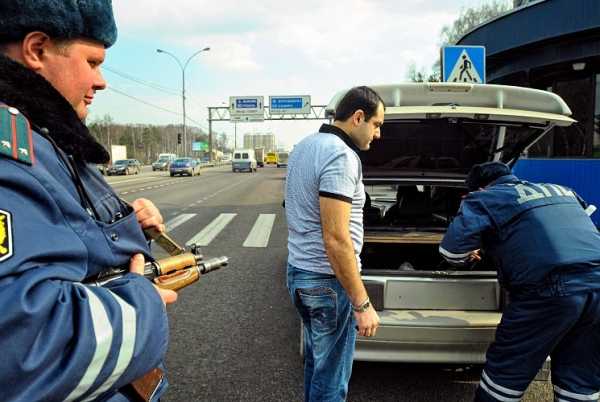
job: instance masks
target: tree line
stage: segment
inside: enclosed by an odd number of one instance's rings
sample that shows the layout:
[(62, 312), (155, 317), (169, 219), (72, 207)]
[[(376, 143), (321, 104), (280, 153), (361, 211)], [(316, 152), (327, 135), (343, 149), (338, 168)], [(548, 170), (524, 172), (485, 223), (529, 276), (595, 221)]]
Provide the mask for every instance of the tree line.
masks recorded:
[[(137, 124), (116, 124), (110, 115), (105, 115), (104, 117), (94, 120), (87, 124), (90, 131), (97, 141), (110, 151), (112, 145), (125, 145), (127, 149), (127, 157), (140, 160), (144, 165), (155, 161), (159, 153), (173, 153), (183, 156), (183, 145), (178, 143), (178, 134), (182, 133), (182, 126), (173, 124), (165, 125)], [(188, 149), (191, 149), (191, 142), (204, 142), (208, 144), (208, 134), (200, 128), (192, 126), (186, 126)], [(227, 145), (228, 139), (226, 133), (213, 133), (213, 148), (227, 153), (232, 151)], [(202, 157), (204, 153), (194, 151), (192, 157)]]

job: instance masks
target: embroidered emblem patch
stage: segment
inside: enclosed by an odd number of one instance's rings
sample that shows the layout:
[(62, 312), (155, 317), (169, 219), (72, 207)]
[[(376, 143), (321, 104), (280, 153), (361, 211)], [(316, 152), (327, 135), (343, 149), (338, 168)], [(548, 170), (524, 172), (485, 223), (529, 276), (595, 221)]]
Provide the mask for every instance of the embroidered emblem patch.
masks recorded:
[(12, 217), (10, 213), (6, 211), (0, 210), (0, 262), (9, 259), (13, 254), (12, 231)]

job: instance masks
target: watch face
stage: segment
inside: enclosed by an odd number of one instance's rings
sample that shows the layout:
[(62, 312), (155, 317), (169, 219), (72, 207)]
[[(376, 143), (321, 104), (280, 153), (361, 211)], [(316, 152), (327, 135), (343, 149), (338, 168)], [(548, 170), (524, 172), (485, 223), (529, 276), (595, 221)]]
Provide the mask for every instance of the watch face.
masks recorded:
[(352, 305), (352, 309), (353, 311), (361, 313), (367, 311), (368, 309), (371, 305), (370, 300), (366, 300), (364, 303), (357, 307), (356, 307)]

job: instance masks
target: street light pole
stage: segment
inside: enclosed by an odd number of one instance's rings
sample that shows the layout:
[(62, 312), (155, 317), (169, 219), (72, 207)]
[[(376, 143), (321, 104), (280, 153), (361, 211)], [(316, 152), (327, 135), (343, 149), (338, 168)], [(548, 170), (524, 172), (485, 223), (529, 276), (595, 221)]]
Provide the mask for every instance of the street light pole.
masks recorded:
[(210, 47), (205, 47), (191, 55), (184, 64), (173, 54), (167, 51), (160, 49), (156, 49), (157, 53), (163, 53), (168, 55), (172, 57), (177, 63), (181, 69), (182, 75), (182, 102), (183, 120), (182, 124), (183, 146), (184, 156), (187, 156), (187, 138), (186, 123), (185, 88), (185, 71), (191, 59), (202, 52), (210, 50)]

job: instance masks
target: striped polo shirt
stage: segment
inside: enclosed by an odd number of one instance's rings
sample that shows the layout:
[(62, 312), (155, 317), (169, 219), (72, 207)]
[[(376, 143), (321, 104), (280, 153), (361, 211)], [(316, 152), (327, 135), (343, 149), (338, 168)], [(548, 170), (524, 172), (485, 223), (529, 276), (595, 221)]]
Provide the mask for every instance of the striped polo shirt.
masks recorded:
[(344, 131), (332, 125), (323, 124), (318, 133), (309, 136), (295, 146), (289, 158), (287, 171), (285, 205), (288, 228), (288, 263), (297, 268), (320, 273), (333, 274), (324, 246), (321, 226), (319, 196), (334, 198), (351, 204), (350, 233), (359, 269), (361, 265), (359, 256), (363, 245), (363, 208), (365, 200), (364, 186), (362, 180), (362, 165), (358, 154), (359, 150)]

